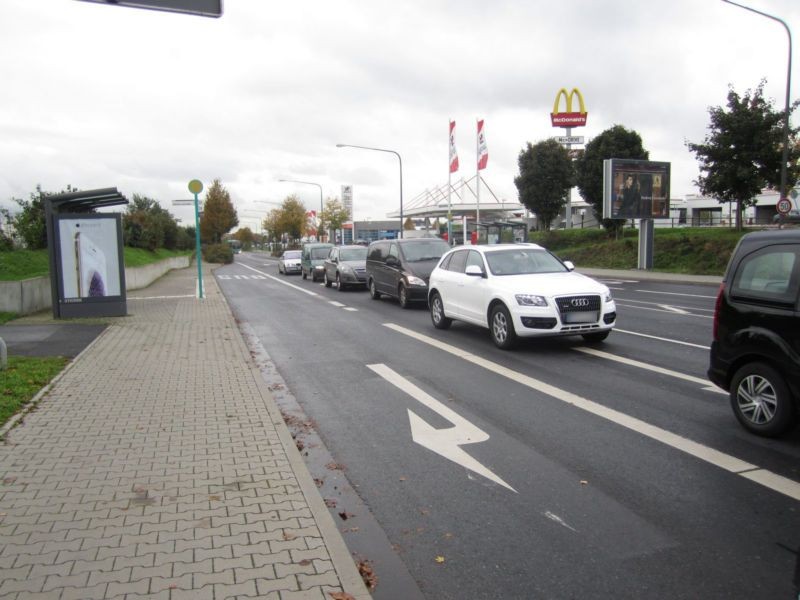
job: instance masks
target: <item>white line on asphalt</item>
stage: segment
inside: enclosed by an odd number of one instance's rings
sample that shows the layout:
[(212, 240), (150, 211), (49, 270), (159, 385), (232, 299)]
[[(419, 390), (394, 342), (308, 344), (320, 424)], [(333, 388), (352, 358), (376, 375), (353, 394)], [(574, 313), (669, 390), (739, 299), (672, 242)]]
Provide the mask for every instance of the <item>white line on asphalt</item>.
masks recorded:
[[(671, 314), (675, 314), (674, 311), (670, 311), (642, 306), (636, 305), (622, 304), (619, 300), (615, 299), (616, 306), (620, 306), (628, 308), (632, 308), (649, 311), (667, 313)], [(684, 316), (689, 316), (709, 319), (713, 319), (713, 316), (709, 315), (699, 315), (690, 313)]]
[(358, 310), (358, 309), (353, 307), (345, 306), (343, 309), (343, 310), (353, 312), (357, 312)]
[(698, 298), (711, 299), (715, 300), (717, 298), (714, 296), (710, 296), (694, 294), (681, 293), (661, 291), (646, 290), (636, 289), (637, 292), (656, 294), (671, 295), (689, 297)]
[(337, 301), (328, 301), (328, 303), (336, 307), (345, 307), (346, 305)]
[(661, 341), (693, 347), (705, 350), (710, 350), (710, 347), (678, 340), (676, 340), (631, 331), (614, 328), (614, 333), (621, 333), (653, 339)]
[(800, 482), (789, 479), (732, 456), (650, 424), (646, 422), (513, 370), (475, 355), (467, 351), (392, 323), (384, 323), (385, 327), (442, 350), (511, 380), (624, 427), (735, 474), (739, 474), (768, 488), (800, 501)]
[(707, 387), (710, 382), (706, 379), (700, 378), (635, 360), (619, 356), (592, 348), (582, 347), (575, 347), (574, 350), (597, 357), (662, 374), (693, 383), (699, 384), (703, 387)]
[(264, 275), (269, 279), (270, 279), (311, 296), (317, 296), (319, 295), (315, 292), (310, 291), (298, 286), (285, 281), (272, 275), (266, 273), (248, 265), (241, 263), (237, 263), (238, 265), (252, 270), (262, 275)]
[(673, 306), (664, 304), (659, 304), (656, 306), (658, 306), (668, 311), (675, 312), (673, 313), (685, 315), (690, 314), (687, 310)]
[(690, 307), (678, 305), (668, 305), (658, 302), (645, 301), (627, 298), (619, 298), (615, 297), (615, 301), (627, 302), (644, 305), (650, 305), (664, 308), (668, 307), (671, 309), (681, 309), (687, 311), (714, 312), (713, 308)]

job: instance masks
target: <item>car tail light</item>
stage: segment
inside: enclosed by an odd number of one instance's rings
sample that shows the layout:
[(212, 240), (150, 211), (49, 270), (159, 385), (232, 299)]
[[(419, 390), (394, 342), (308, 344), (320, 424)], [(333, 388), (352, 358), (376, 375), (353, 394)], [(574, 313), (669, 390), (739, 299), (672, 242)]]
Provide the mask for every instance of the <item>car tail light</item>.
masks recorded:
[(719, 319), (721, 307), (723, 300), (725, 288), (725, 285), (723, 281), (720, 285), (715, 303), (715, 307), (713, 321), (712, 332), (713, 340), (718, 340)]

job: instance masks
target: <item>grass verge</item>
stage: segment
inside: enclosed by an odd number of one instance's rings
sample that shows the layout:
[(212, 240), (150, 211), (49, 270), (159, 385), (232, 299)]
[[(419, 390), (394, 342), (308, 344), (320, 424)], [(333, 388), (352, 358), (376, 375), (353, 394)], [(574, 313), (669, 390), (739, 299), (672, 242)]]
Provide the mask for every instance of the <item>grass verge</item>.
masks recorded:
[(49, 357), (45, 358), (35, 357), (9, 356), (6, 370), (1, 371), (0, 384), (0, 426), (4, 425), (10, 418), (24, 406), (59, 373), (63, 370), (69, 361), (67, 357)]

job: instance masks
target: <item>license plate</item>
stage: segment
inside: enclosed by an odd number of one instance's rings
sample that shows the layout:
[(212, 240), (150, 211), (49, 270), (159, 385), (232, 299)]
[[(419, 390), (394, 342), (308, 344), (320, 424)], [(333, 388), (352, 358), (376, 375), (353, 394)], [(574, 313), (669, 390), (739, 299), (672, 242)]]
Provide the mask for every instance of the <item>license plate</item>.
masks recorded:
[(563, 321), (570, 324), (577, 323), (592, 323), (597, 321), (598, 317), (598, 313), (595, 311), (583, 311), (581, 312), (571, 312), (563, 314)]

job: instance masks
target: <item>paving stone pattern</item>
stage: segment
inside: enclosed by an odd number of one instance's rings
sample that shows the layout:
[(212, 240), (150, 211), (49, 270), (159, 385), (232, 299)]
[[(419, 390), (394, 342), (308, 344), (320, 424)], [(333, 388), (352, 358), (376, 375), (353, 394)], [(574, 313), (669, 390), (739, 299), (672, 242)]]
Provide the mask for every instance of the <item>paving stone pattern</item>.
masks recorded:
[(356, 598), (368, 597), (328, 513), (314, 515), (322, 504), (311, 480), (294, 449), (272, 399), (254, 368), (247, 348), (210, 271), (206, 268), (204, 300), (193, 298), (194, 278), (190, 267), (128, 297), (128, 316), (118, 319), (73, 363), (21, 424), (9, 431), (0, 453), (0, 600), (128, 598), (219, 600), (229, 598), (328, 599), (345, 590)]

